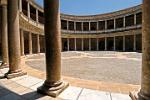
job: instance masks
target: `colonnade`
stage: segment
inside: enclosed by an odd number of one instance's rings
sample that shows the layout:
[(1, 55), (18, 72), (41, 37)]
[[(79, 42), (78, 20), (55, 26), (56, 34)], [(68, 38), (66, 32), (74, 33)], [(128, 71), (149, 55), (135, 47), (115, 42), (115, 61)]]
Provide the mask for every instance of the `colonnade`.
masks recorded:
[[(44, 26), (45, 28), (46, 57), (46, 80), (42, 86), (38, 88), (38, 92), (46, 94), (55, 97), (61, 92), (68, 86), (68, 83), (64, 82), (61, 78), (61, 46), (60, 22), (59, 4), (59, 0), (44, 0), (45, 22)], [(6, 75), (7, 78), (12, 78), (24, 75), (26, 74), (22, 69), (20, 64), (21, 62), (21, 52), (20, 54), (21, 47), (20, 43), (24, 44), (19, 41), (23, 41), (23, 38), (20, 39), (19, 24), (19, 13), (18, 8), (19, 0), (8, 0), (8, 52), (8, 56), (7, 61), (9, 61), (9, 71)], [(142, 48), (143, 52), (142, 57), (142, 74), (141, 89), (138, 96), (138, 100), (150, 100), (150, 78), (149, 80), (150, 74), (150, 62), (149, 64), (150, 58), (150, 29), (150, 11), (149, 13), (150, 5), (150, 0), (144, 0), (143, 3), (143, 16), (142, 43)], [(1, 35), (5, 38), (3, 41), (7, 40), (7, 35), (6, 18), (3, 23), (1, 28), (2, 32), (6, 33), (5, 35)], [(5, 5), (1, 5), (3, 10), (5, 12), (6, 8)], [(5, 15), (7, 14), (2, 13), (2, 19), (7, 16)], [(7, 44), (4, 45), (3, 48), (7, 48)], [(82, 38), (82, 45), (84, 45), (83, 40)], [(107, 46), (105, 42), (105, 50)], [(125, 43), (123, 43), (124, 48), (125, 47)], [(135, 42), (134, 45), (134, 49), (136, 49), (135, 46)], [(107, 41), (107, 38), (105, 38), (105, 41)], [(123, 39), (126, 40), (125, 36)], [(31, 36), (29, 35), (29, 36), (31, 40)], [(5, 52), (2, 53), (7, 53), (7, 51)], [(88, 40), (91, 41), (91, 40), (92, 39)]]
[[(103, 50), (108, 51), (106, 50), (111, 51), (141, 51), (142, 47), (141, 38), (142, 38), (141, 34), (133, 34), (135, 35), (118, 36), (110, 37), (94, 38), (62, 38), (62, 51), (105, 51)], [(118, 39), (119, 36), (122, 39)], [(117, 41), (118, 40), (120, 41)]]

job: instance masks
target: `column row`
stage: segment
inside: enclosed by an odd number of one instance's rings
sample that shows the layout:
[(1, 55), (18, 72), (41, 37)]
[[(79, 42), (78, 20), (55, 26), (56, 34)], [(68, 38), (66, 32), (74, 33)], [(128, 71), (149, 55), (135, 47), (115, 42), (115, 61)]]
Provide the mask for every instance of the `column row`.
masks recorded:
[(87, 22), (83, 21), (85, 22), (79, 21), (70, 21), (63, 19), (61, 21), (61, 28), (64, 30), (80, 31), (92, 31), (107, 30), (115, 29), (120, 28), (128, 27), (137, 25), (141, 25), (142, 21), (142, 12), (139, 12), (139, 13), (128, 15), (122, 17), (121, 15), (121, 17), (113, 18), (105, 20), (95, 21), (85, 21)]
[(119, 36), (113, 37), (97, 38), (62, 38), (62, 51), (102, 51), (106, 50), (111, 51), (141, 51), (142, 45), (141, 34), (136, 34), (138, 35), (133, 35)]
[(21, 55), (31, 54), (44, 53), (45, 51), (45, 47), (44, 36), (38, 34), (34, 34), (30, 32), (24, 31), (21, 29), (20, 30), (20, 35), (21, 39), (20, 37), (21, 45)]

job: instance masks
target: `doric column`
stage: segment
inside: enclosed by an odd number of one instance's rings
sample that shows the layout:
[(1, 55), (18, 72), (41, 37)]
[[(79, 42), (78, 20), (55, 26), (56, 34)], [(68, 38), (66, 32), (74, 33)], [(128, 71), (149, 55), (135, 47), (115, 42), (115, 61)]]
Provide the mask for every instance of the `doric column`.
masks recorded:
[(89, 23), (89, 31), (91, 31), (91, 22), (87, 22)]
[(83, 37), (81, 43), (82, 48), (82, 52), (84, 49), (84, 41)]
[(69, 30), (69, 23), (67, 19), (67, 30)]
[(105, 51), (107, 51), (107, 37), (105, 37)]
[(76, 31), (76, 22), (74, 22), (74, 31)]
[(38, 9), (36, 9), (36, 22), (39, 23), (38, 11)]
[(22, 0), (19, 0), (19, 9), (21, 13), (22, 11)]
[(114, 29), (116, 29), (116, 19), (114, 19)]
[(21, 56), (20, 49), (21, 51), (20, 44), (20, 39), (19, 24), (19, 12), (18, 8), (19, 0), (8, 0), (8, 36), (9, 52), (9, 71), (6, 75), (7, 78), (12, 78), (24, 75), (27, 73), (22, 72), (21, 67)]
[(123, 51), (125, 51), (126, 50), (125, 45), (125, 36), (123, 36)]
[(126, 27), (125, 20), (125, 15), (123, 18), (123, 27)]
[(105, 30), (107, 30), (107, 20), (105, 20)]
[(116, 37), (114, 37), (114, 52), (116, 49)]
[(89, 38), (89, 51), (91, 51), (91, 38)]
[(136, 33), (134, 36), (133, 43), (134, 41), (133, 46), (134, 46), (133, 50), (136, 51)]
[[(61, 34), (60, 21), (59, 4), (59, 0), (44, 0), (44, 4), (45, 20), (46, 20), (44, 24), (45, 30), (44, 29), (45, 35), (46, 51), (45, 56), (46, 54), (46, 80), (42, 86), (38, 88), (38, 92), (42, 93), (55, 97), (59, 95), (68, 85), (68, 84), (61, 80)], [(50, 8), (52, 9), (49, 9)]]
[(40, 38), (39, 40), (40, 37), (38, 33), (37, 35), (37, 50), (39, 54), (40, 52)]
[(77, 41), (76, 40), (78, 39), (74, 38), (75, 44), (75, 52), (77, 49), (77, 42), (76, 44)]
[(136, 25), (136, 14), (134, 14), (134, 25)]
[(99, 39), (97, 37), (97, 43), (96, 41), (97, 45), (97, 51), (99, 51)]
[(20, 38), (21, 42), (20, 40), (21, 46), (21, 54), (23, 57), (24, 53), (24, 34), (22, 28), (20, 31)]
[(150, 100), (150, 62), (149, 64), (150, 60), (150, 10), (149, 12), (150, 8), (150, 0), (143, 0), (143, 10), (142, 10), (143, 12), (142, 19), (143, 17), (142, 26), (143, 24), (142, 29), (142, 38), (143, 36), (142, 41), (142, 74), (141, 85), (141, 89), (139, 93), (139, 100)]
[(83, 31), (83, 22), (81, 22), (81, 31)]
[(28, 13), (27, 11), (28, 15), (29, 20), (30, 18), (30, 4), (31, 3), (27, 2), (27, 9)]
[(67, 48), (69, 52), (70, 50), (70, 44), (69, 46), (70, 42), (68, 37), (67, 39)]
[(97, 30), (96, 28), (97, 32), (99, 28), (98, 22), (96, 22), (97, 24)]
[(7, 5), (6, 4), (2, 4), (1, 6), (0, 4), (1, 10), (1, 15), (2, 13), (1, 18), (1, 25), (0, 27), (1, 29), (0, 28), (1, 32), (2, 39), (1, 37), (2, 41), (1, 40), (2, 44), (2, 46), (1, 44), (2, 48), (1, 51), (2, 49), (2, 63), (0, 67), (1, 68), (8, 67), (9, 62), (8, 51), (8, 38), (7, 23)]
[(33, 33), (29, 32), (29, 54), (32, 54), (32, 34)]

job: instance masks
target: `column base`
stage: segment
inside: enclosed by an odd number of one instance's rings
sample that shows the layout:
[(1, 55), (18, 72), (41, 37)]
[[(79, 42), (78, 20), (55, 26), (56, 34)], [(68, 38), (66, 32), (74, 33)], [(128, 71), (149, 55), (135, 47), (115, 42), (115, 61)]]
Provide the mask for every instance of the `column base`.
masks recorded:
[(131, 100), (138, 100), (138, 92), (134, 93), (136, 92), (129, 92), (129, 97), (130, 95)]
[(67, 82), (62, 82), (60, 85), (56, 86), (49, 86), (45, 85), (48, 83), (45, 84), (44, 82), (43, 86), (42, 86), (38, 88), (37, 87), (37, 92), (43, 94), (53, 97), (56, 97), (62, 92), (69, 86), (69, 83)]
[(27, 72), (19, 71), (20, 72), (9, 73), (9, 72), (5, 74), (5, 77), (8, 79), (10, 79), (22, 76), (27, 75)]
[(5, 63), (3, 63), (0, 65), (0, 69), (7, 68), (9, 68), (9, 64)]
[(141, 91), (138, 93), (138, 100), (150, 100), (150, 94), (146, 94)]

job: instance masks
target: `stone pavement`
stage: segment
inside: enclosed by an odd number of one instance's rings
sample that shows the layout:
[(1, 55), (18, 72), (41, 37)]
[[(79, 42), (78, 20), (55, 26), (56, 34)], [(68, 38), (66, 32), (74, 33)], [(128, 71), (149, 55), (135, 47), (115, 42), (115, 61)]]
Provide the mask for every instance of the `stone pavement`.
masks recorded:
[[(43, 84), (44, 80), (40, 78), (36, 77), (34, 77), (42, 73), (36, 73), (36, 75), (34, 73), (30, 73), (29, 70), (31, 71), (30, 68), (26, 68), (26, 72), (28, 70), (29, 75), (24, 76), (12, 79), (7, 79), (3, 78), (3, 76), (8, 70), (8, 68), (4, 68), (6, 69), (0, 69), (0, 78), (1, 76), (0, 83), (0, 100), (36, 100), (34, 99), (41, 100), (131, 100), (128, 95), (129, 94), (124, 94), (118, 93), (108, 92), (97, 90), (90, 89), (81, 87), (73, 86), (72, 85), (72, 84), (62, 93), (56, 98), (54, 98), (47, 96), (39, 94), (36, 91), (37, 87), (41, 86)], [(34, 74), (35, 76), (34, 76), (30, 76)]]
[[(67, 52), (62, 52), (62, 75), (76, 78), (88, 80), (99, 81), (103, 81), (107, 82), (116, 83), (133, 84), (140, 85), (141, 79), (141, 69), (142, 55), (141, 53), (133, 52), (123, 52), (105, 51), (71, 51)], [(29, 66), (38, 70), (44, 71), (45, 73), (46, 69), (45, 61), (45, 55), (43, 54), (39, 54), (41, 55), (32, 56), (34, 55), (28, 56), (26, 57), (26, 61), (25, 63)]]

